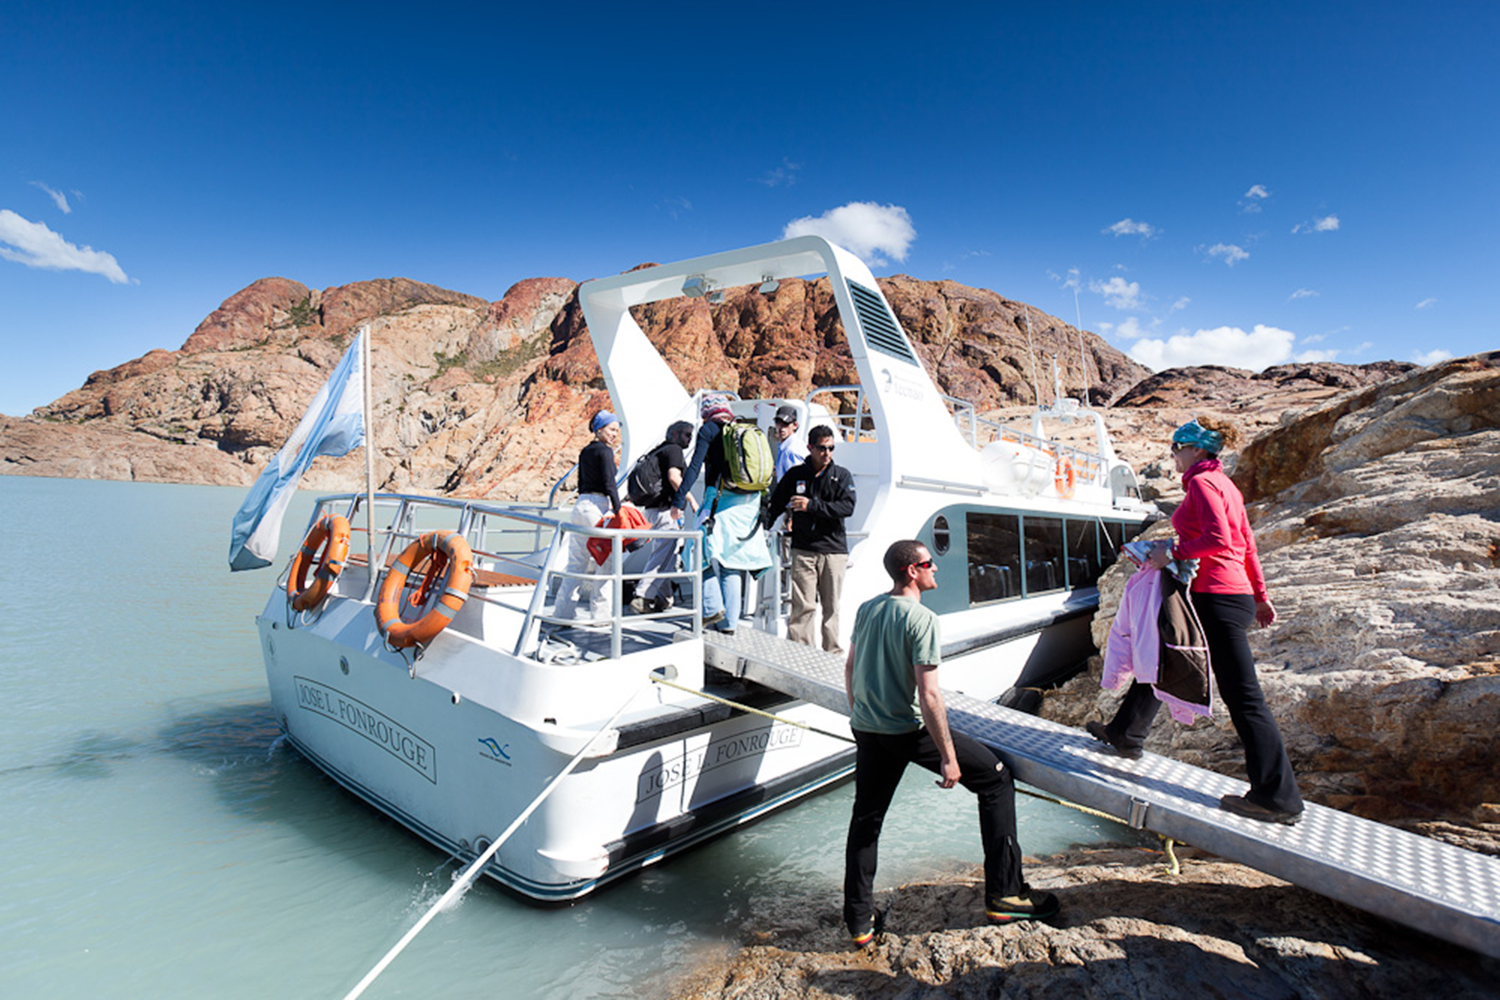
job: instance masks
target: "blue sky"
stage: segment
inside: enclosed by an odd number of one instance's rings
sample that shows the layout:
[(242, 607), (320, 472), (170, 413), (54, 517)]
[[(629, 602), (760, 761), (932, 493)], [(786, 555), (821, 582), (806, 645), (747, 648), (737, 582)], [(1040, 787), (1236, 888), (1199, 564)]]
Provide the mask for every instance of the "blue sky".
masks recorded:
[(1500, 74), (1494, 67), (1500, 3), (1196, 3), (756, 4), (230, 4), (8, 0), (0, 15), (0, 333), (0, 413), (23, 414), (80, 385), (88, 375), (160, 347), (175, 349), (222, 300), (262, 276), (286, 276), (316, 288), (398, 275), (493, 299), (527, 276), (589, 277), (817, 230), (847, 244), (884, 273), (984, 286), (1062, 317), (1082, 324), (1153, 367), (1213, 362), (1255, 368), (1296, 359), (1428, 361), (1492, 348), (1500, 144)]

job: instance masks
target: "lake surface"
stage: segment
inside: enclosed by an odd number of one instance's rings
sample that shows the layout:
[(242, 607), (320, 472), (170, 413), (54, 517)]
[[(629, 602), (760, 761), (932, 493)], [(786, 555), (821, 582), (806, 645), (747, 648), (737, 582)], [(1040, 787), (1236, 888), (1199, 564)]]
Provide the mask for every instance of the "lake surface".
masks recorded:
[[(446, 889), (462, 866), (344, 792), (277, 739), (253, 622), (274, 582), (274, 569), (230, 575), (226, 566), (229, 521), (243, 490), (0, 476), (0, 539), (11, 562), (11, 582), (0, 620), (0, 749), (0, 995), (20, 998), (341, 997)], [(766, 899), (837, 893), (852, 786), (846, 785), (562, 908), (534, 908), (484, 880), (431, 924), (364, 995), (371, 997), (593, 998), (643, 996), (736, 942), (739, 923)], [(981, 860), (972, 796), (935, 789), (927, 773), (913, 769), (898, 795), (882, 837), (881, 887)], [(1022, 847), (1030, 854), (1131, 836), (1125, 828), (1023, 796), (1018, 801)], [(293, 504), (283, 532), (283, 560), (300, 540), (314, 498), (304, 493)]]

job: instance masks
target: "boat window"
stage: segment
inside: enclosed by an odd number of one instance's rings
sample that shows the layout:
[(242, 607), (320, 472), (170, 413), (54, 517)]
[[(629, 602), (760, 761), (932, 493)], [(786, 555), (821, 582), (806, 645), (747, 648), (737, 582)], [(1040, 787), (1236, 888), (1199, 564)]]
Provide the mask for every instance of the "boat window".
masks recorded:
[(1104, 521), (1103, 525), (1105, 537), (1101, 540), (1104, 544), (1104, 558), (1111, 566), (1118, 560), (1124, 540), (1122, 523), (1117, 521)]
[(1024, 555), (1026, 570), (1026, 596), (1061, 589), (1065, 586), (1063, 524), (1060, 518), (1026, 516), (1024, 520)]
[(1073, 588), (1092, 586), (1096, 584), (1101, 571), (1098, 544), (1094, 520), (1068, 519), (1066, 523), (1068, 579), (1068, 585)]
[(938, 515), (934, 521), (932, 531), (934, 553), (938, 555), (944, 555), (949, 551), (951, 543), (949, 523), (944, 515)]
[(1021, 559), (1018, 515), (1012, 514), (971, 512), (966, 514), (966, 526), (969, 582), (969, 601), (971, 605), (1021, 596)]

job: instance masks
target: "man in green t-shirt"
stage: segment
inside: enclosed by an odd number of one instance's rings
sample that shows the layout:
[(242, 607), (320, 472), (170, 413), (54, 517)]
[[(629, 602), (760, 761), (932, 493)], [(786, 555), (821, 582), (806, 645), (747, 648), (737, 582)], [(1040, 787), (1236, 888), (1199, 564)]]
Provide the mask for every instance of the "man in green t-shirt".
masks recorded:
[(1017, 844), (1013, 778), (1010, 771), (990, 749), (961, 733), (950, 733), (938, 676), (940, 636), (938, 616), (920, 603), (920, 594), (937, 586), (933, 559), (921, 541), (896, 541), (885, 553), (884, 566), (894, 582), (891, 591), (863, 603), (857, 612), (845, 667), (845, 680), (856, 746), (856, 789), (846, 848), (844, 919), (857, 947), (869, 943), (879, 929), (872, 904), (880, 827), (907, 764), (915, 763), (939, 774), (938, 786), (945, 789), (961, 784), (978, 795), (981, 839), (985, 857), (986, 917), (994, 923), (1050, 918), (1058, 912), (1058, 899), (1051, 893), (1031, 889), (1022, 879), (1020, 850)]

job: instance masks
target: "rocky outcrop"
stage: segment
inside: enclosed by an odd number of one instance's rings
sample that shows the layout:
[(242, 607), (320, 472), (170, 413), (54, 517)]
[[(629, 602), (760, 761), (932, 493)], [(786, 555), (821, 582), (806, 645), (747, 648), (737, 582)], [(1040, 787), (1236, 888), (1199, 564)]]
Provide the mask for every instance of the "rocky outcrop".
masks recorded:
[[(290, 432), (360, 323), (369, 323), (375, 345), (373, 438), (380, 487), (503, 499), (540, 498), (567, 469), (586, 440), (585, 416), (609, 401), (572, 280), (542, 277), (517, 283), (497, 303), (397, 277), (316, 291), (286, 278), (267, 278), (235, 294), (200, 324), (178, 352), (160, 351), (91, 377), (83, 387), (36, 411), (25, 432), (0, 436), (0, 472), (166, 477), (180, 481), (249, 482)], [(721, 305), (685, 299), (637, 307), (636, 318), (686, 387), (736, 390), (745, 396), (805, 396), (814, 386), (857, 381), (828, 281), (788, 280), (772, 295), (732, 288)], [(991, 406), (1035, 398), (1026, 373), (1055, 355), (1068, 391), (1115, 396), (1147, 372), (1099, 339), (991, 292), (899, 276), (880, 283), (943, 390)], [(363, 483), (363, 456), (317, 460), (303, 485), (315, 489), (348, 489)], [(115, 437), (114, 462), (81, 463), (66, 460), (78, 427), (108, 428)], [(152, 459), (166, 443), (188, 446), (173, 464)], [(1025, 338), (1028, 312), (1034, 337)]]
[[(1449, 361), (1334, 399), (1260, 436), (1239, 455), (1236, 478), (1249, 499), (1263, 566), (1281, 620), (1270, 629), (1251, 632), (1263, 687), (1279, 720), (1304, 791), (1311, 800), (1438, 836), (1478, 849), (1500, 854), (1500, 771), (1494, 760), (1496, 718), (1500, 718), (1500, 352)], [(1225, 773), (1243, 775), (1242, 752), (1221, 707), (1213, 719), (1185, 728), (1162, 720), (1147, 748)], [(1112, 714), (1117, 694), (1099, 691), (1097, 671), (1045, 699), (1044, 715), (1073, 725)], [(1104, 638), (1125, 570), (1118, 566), (1104, 583), (1106, 610), (1095, 621), (1096, 638)]]
[(983, 925), (981, 872), (901, 886), (877, 897), (877, 905), (889, 908), (885, 932), (867, 949), (853, 950), (841, 922), (837, 889), (755, 899), (741, 934), (744, 947), (729, 958), (704, 962), (667, 990), (677, 1000), (776, 1000), (793, 997), (910, 1000), (917, 998), (1136, 997), (1231, 997), (1241, 1000), (1392, 997), (1440, 992), (1453, 1000), (1493, 998), (1500, 963), (1317, 896), (1260, 873), (1179, 847), (1181, 874), (1168, 874), (1157, 851), (1102, 849), (1072, 852), (1027, 865), (1030, 883), (1058, 894), (1063, 910), (1054, 922), (998, 927)]

